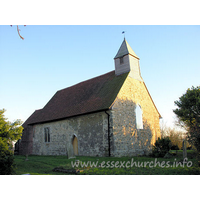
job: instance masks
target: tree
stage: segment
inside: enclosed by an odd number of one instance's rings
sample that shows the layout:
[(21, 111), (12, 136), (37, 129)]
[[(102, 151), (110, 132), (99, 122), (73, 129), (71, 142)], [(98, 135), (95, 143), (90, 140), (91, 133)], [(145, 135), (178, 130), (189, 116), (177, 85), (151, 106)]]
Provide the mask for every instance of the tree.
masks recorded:
[[(164, 138), (169, 137), (169, 138), (171, 141), (172, 146), (172, 150), (177, 150), (182, 148), (183, 139), (186, 139), (186, 132), (183, 130), (175, 128), (168, 127), (167, 125), (162, 123), (160, 127), (161, 131), (161, 138)], [(187, 146), (188, 147), (192, 147), (187, 143), (186, 142)]]
[(196, 89), (193, 85), (192, 88), (187, 90), (185, 94), (182, 95), (179, 99), (179, 100), (174, 102), (177, 107), (179, 107), (172, 111), (175, 113), (178, 118), (178, 119), (186, 129), (187, 131), (187, 138), (190, 144), (194, 145), (199, 153), (200, 151), (200, 86), (197, 86)]
[(22, 122), (20, 120), (16, 120), (16, 121), (12, 123), (8, 121), (7, 120), (4, 116), (5, 109), (1, 110), (0, 111), (0, 174), (7, 174), (5, 175), (12, 174), (14, 171), (14, 157), (12, 149), (13, 147), (13, 141), (16, 141), (20, 139), (22, 134), (23, 128), (21, 125)]

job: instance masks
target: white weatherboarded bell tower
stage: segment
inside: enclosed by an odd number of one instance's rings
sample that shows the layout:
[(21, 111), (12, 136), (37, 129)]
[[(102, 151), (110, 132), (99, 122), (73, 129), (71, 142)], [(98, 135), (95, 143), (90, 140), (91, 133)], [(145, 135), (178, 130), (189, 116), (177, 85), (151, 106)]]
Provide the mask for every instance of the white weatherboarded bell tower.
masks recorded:
[(143, 80), (141, 76), (139, 62), (139, 58), (132, 49), (124, 37), (124, 41), (123, 41), (119, 50), (117, 54), (114, 59), (115, 61), (115, 73), (117, 76), (124, 73), (130, 72), (129, 75), (131, 77), (138, 80), (143, 82)]

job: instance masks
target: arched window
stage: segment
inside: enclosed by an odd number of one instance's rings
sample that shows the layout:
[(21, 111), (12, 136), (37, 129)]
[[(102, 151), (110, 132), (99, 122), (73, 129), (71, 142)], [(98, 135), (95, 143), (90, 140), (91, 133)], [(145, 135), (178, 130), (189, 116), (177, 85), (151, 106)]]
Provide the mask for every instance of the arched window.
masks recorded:
[(73, 147), (74, 155), (78, 155), (78, 140), (76, 136), (74, 134), (72, 142)]
[(44, 127), (45, 138), (45, 142), (50, 142), (50, 132), (48, 127), (46, 127), (45, 129)]
[(137, 105), (136, 108), (135, 112), (136, 114), (136, 128), (139, 129), (143, 129), (143, 121), (142, 114), (142, 110), (140, 105)]

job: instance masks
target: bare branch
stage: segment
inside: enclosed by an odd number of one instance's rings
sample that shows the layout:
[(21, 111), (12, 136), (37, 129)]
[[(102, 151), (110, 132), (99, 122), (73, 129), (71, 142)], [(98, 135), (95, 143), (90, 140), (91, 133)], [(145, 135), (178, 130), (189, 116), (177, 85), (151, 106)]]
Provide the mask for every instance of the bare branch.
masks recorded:
[(17, 30), (19, 35), (22, 40), (24, 40), (24, 39), (20, 34), (19, 32), (20, 30), (17, 24)]
[[(19, 26), (17, 24), (17, 30), (19, 35), (22, 40), (23, 40), (25, 39), (21, 36)], [(11, 27), (13, 26), (11, 25), (10, 25)], [(25, 24), (24, 26), (26, 26)]]

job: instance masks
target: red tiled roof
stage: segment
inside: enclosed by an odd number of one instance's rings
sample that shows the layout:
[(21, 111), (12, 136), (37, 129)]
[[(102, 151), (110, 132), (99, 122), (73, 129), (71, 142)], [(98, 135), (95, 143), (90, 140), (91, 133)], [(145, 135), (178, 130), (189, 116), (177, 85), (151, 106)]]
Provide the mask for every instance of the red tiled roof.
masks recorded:
[(33, 124), (64, 119), (70, 117), (103, 110), (109, 109), (112, 105), (117, 95), (128, 75), (128, 73), (123, 74), (119, 76), (115, 76), (115, 70), (105, 74), (88, 80), (62, 90), (57, 91), (50, 101), (46, 104), (44, 108), (40, 110), (36, 110), (26, 121), (23, 125), (24, 127), (28, 124)]

